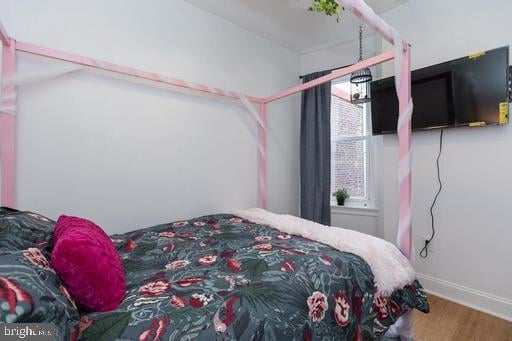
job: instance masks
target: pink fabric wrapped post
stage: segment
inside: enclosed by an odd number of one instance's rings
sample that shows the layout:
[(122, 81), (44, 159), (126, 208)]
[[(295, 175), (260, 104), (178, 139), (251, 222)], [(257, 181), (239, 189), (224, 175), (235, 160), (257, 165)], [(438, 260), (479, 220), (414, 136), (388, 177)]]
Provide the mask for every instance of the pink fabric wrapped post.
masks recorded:
[(82, 309), (92, 312), (109, 311), (117, 308), (125, 295), (126, 288), (124, 271), (118, 254), (110, 238), (99, 226), (88, 220), (76, 217), (63, 216), (59, 217), (53, 233), (54, 247), (51, 258), (51, 262), (53, 267), (72, 297)]

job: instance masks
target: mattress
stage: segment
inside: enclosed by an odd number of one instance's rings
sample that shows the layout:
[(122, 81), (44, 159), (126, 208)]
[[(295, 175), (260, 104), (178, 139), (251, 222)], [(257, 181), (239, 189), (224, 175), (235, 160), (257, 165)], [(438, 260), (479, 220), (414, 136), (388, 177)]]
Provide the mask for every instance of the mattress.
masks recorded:
[(79, 325), (74, 326), (74, 334), (85, 340), (263, 340), (372, 340), (380, 338), (401, 315), (413, 309), (428, 313), (429, 308), (426, 296), (419, 282), (415, 280), (385, 296), (378, 293), (370, 266), (360, 257), (302, 237), (289, 235), (265, 225), (255, 223), (230, 214), (217, 214), (155, 226), (111, 237), (121, 256), (127, 279), (127, 294), (120, 307), (113, 312), (82, 314)]

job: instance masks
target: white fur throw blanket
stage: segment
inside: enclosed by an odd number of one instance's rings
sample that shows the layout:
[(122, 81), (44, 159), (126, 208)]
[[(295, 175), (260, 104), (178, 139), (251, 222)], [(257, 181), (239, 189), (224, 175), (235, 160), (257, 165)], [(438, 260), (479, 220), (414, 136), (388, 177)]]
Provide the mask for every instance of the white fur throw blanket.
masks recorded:
[(382, 295), (389, 296), (395, 289), (399, 289), (413, 282), (416, 276), (415, 271), (406, 257), (392, 244), (382, 239), (355, 231), (342, 228), (326, 226), (311, 221), (288, 215), (275, 214), (262, 209), (254, 208), (235, 212), (234, 215), (258, 224), (266, 225), (292, 235), (298, 235), (330, 246), (340, 251), (352, 253), (364, 259), (369, 265), (373, 273), (376, 287)]

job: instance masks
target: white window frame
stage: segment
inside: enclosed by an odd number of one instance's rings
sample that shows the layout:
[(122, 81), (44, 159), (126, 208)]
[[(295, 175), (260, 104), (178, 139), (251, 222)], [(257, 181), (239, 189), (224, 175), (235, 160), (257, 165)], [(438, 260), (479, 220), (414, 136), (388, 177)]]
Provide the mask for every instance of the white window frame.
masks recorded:
[[(375, 190), (376, 186), (375, 182), (376, 178), (375, 169), (376, 159), (375, 161), (376, 144), (372, 135), (371, 112), (371, 106), (370, 102), (363, 105), (363, 123), (365, 127), (365, 134), (361, 136), (351, 136), (347, 135), (331, 136), (331, 145), (336, 142), (343, 141), (366, 141), (365, 148), (366, 146), (366, 155), (364, 164), (365, 170), (366, 192), (366, 197), (349, 197), (345, 202), (345, 207), (369, 208), (376, 209), (376, 192)], [(335, 197), (331, 197), (331, 206), (338, 207)], [(340, 82), (347, 82), (343, 78)]]

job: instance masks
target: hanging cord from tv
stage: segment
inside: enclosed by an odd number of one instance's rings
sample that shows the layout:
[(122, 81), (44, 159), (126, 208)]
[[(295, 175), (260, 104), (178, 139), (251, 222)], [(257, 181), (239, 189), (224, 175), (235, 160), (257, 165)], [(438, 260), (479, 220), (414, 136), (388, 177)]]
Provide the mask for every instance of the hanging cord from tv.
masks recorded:
[(433, 210), (436, 204), (438, 198), (442, 190), (443, 186), (441, 178), (440, 169), (440, 165), (439, 163), (442, 152), (443, 144), (443, 138), (444, 130), (441, 130), (440, 134), (439, 145), (439, 150), (436, 161), (437, 173), (437, 178), (439, 186), (430, 208), (431, 222), (431, 226), (432, 232), (430, 238), (427, 240), (425, 240), (425, 244), (423, 248), (420, 252), (420, 256), (424, 259), (428, 257), (428, 247), (431, 242), (435, 236), (435, 219)]

